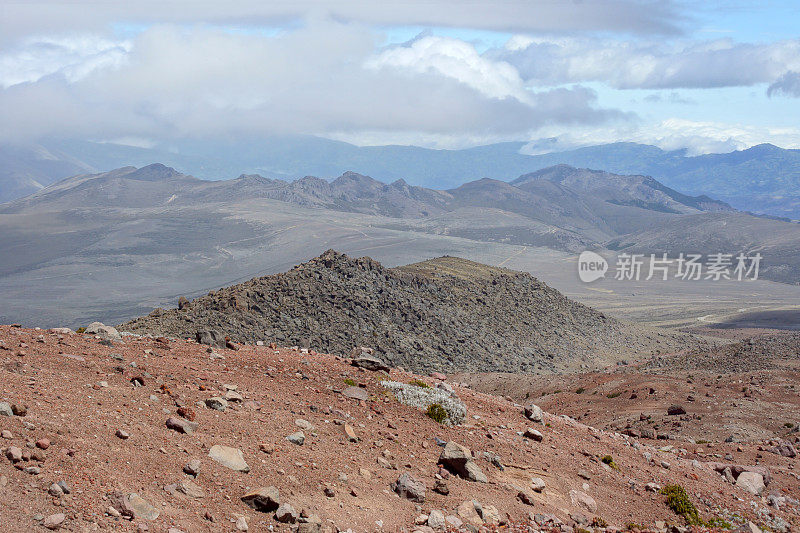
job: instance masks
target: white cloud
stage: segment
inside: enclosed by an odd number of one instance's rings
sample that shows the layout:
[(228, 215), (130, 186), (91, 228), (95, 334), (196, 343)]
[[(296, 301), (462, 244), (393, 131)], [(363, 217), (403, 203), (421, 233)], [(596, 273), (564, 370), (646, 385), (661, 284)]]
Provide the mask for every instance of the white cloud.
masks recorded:
[(115, 41), (92, 35), (68, 36), (67, 37), (26, 39), (23, 43), (0, 55), (0, 86), (4, 89), (17, 84), (35, 82), (48, 75), (60, 74), (69, 82), (75, 82), (99, 70), (109, 68), (119, 68), (124, 63), (131, 48), (131, 43), (128, 39)]
[(530, 153), (554, 152), (584, 146), (617, 142), (633, 142), (654, 145), (666, 150), (686, 149), (689, 156), (708, 153), (724, 153), (747, 148), (762, 143), (770, 143), (786, 148), (800, 148), (800, 128), (778, 128), (764, 127), (741, 124), (690, 120), (679, 118), (671, 118), (648, 124), (625, 124), (602, 128), (590, 127), (571, 128), (567, 131), (558, 127), (547, 127), (537, 130), (536, 136), (549, 142), (532, 141), (524, 151)]
[(66, 29), (104, 32), (114, 23), (133, 23), (137, 24), (168, 23), (184, 24), (207, 23), (250, 26), (260, 26), (315, 17), (329, 17), (335, 20), (376, 25), (401, 25), (440, 26), (523, 32), (540, 32), (603, 31), (660, 34), (677, 33), (684, 20), (673, 0), (583, 0), (579, 2), (540, 0), (498, 0), (494, 2), (464, 2), (460, 0), (409, 0), (401, 2), (377, 2), (369, 0), (295, 0), (290, 3), (258, 0), (232, 0), (225, 2), (170, 0), (107, 1), (90, 3), (46, 0), (27, 0), (23, 2), (4, 2), (0, 19), (0, 39), (17, 39), (33, 34), (60, 32)]
[(776, 81), (769, 86), (767, 92), (768, 96), (779, 95), (783, 95), (791, 97), (800, 98), (800, 72), (794, 71), (787, 72)]
[(403, 69), (417, 73), (435, 72), (463, 83), (491, 98), (504, 98), (511, 97), (526, 103), (530, 96), (526, 90), (517, 70), (506, 62), (490, 60), (481, 56), (473, 45), (457, 39), (429, 36), (415, 40), (408, 45), (389, 48), (366, 62), (366, 67), (374, 69)]
[(647, 89), (706, 88), (745, 86), (773, 82), (789, 70), (800, 70), (800, 39), (786, 40), (763, 44), (737, 43), (729, 39), (695, 42), (619, 40), (568, 37), (560, 38), (518, 38), (510, 40), (504, 48), (491, 50), (484, 55), (496, 61), (505, 61), (515, 66), (524, 80), (533, 85), (555, 85), (567, 83), (601, 82), (618, 89), (643, 88)]
[(0, 80), (7, 88), (0, 92), (0, 139), (7, 140), (55, 135), (98, 138), (235, 137), (268, 134), (356, 134), (363, 131), (450, 136), (522, 136), (532, 129), (549, 124), (595, 124), (624, 116), (617, 111), (597, 109), (595, 92), (577, 86), (536, 92), (525, 89), (513, 66), (479, 56), (473, 45), (453, 39), (423, 39), (404, 48), (377, 50), (379, 36), (365, 26), (316, 20), (293, 31), (268, 36), (261, 33), (233, 32), (207, 26), (154, 25), (129, 42), (65, 38), (59, 40), (58, 54), (40, 54), (21, 48), (0, 56), (9, 66), (23, 62), (29, 70), (21, 84), (15, 67), (6, 70)]

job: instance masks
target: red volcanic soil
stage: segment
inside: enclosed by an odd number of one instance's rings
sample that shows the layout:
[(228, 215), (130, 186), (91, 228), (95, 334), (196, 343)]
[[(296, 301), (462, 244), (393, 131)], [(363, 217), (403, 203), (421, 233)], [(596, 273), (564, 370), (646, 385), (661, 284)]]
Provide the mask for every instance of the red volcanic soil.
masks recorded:
[[(527, 419), (520, 404), (447, 381), (467, 407), (467, 422), (454, 428), (438, 424), (419, 409), (401, 404), (379, 382), (389, 379), (406, 383), (417, 378), (435, 387), (440, 381), (394, 369), (389, 374), (362, 370), (339, 357), (294, 349), (251, 346), (215, 350), (221, 359), (193, 341), (126, 336), (123, 342), (105, 343), (90, 335), (0, 326), (0, 399), (17, 413), (0, 418), (0, 525), (3, 531), (45, 531), (45, 525), (67, 531), (176, 531), (191, 532), (291, 530), (311, 531), (430, 531), (422, 515), (452, 517), (450, 523), (492, 528), (510, 527), (525, 531), (580, 529), (599, 532), (634, 527), (656, 531), (686, 522), (666, 505), (666, 496), (646, 489), (647, 483), (682, 485), (703, 518), (748, 519), (773, 529), (800, 527), (798, 461), (766, 450), (775, 443), (760, 442), (692, 444), (684, 440), (650, 440), (594, 428), (560, 414), (575, 412), (572, 400), (549, 404), (541, 424)], [(467, 446), (488, 482), (469, 481), (445, 472), (437, 465), (444, 440)], [(277, 522), (274, 512), (254, 511), (241, 500), (246, 493), (268, 485), (279, 489), (280, 500), (306, 516), (294, 525)], [(712, 467), (721, 462), (771, 474), (760, 497), (728, 481)], [(208, 453), (215, 444), (239, 449), (250, 472), (234, 471), (212, 460)], [(423, 502), (396, 495), (391, 486), (404, 473), (426, 486)], [(348, 381), (366, 390), (367, 400), (351, 399), (342, 394)], [(230, 400), (224, 412), (205, 407), (205, 400), (227, 394)], [(520, 435), (530, 427), (542, 433), (542, 442)], [(285, 439), (300, 430), (306, 438), (301, 446)], [(198, 461), (196, 478), (183, 471), (191, 460)], [(50, 485), (64, 480), (70, 494), (61, 494)], [(197, 423), (192, 433), (181, 433), (166, 426), (178, 427)], [(545, 490), (534, 493), (532, 478), (541, 478)], [(445, 496), (432, 489), (443, 481), (449, 490)], [(356, 442), (347, 437), (344, 423), (355, 433)], [(613, 467), (603, 462), (605, 456), (613, 457)], [(150, 506), (128, 496), (134, 492)], [(518, 498), (521, 488), (529, 502)]]

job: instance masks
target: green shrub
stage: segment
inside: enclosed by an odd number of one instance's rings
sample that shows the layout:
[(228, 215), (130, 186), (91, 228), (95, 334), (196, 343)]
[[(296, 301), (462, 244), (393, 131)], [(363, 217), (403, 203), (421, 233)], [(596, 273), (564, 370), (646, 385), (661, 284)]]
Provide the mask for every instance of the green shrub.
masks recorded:
[(731, 523), (720, 517), (715, 516), (705, 522), (706, 526), (714, 528), (727, 529), (732, 529), (733, 527)]
[(689, 525), (703, 525), (703, 522), (699, 515), (697, 510), (683, 487), (675, 484), (665, 486), (660, 493), (667, 496), (666, 503), (676, 514), (683, 517)]
[(441, 424), (444, 423), (448, 416), (446, 411), (443, 406), (437, 403), (432, 403), (434, 404), (429, 405), (425, 413), (428, 417)]
[(606, 455), (601, 458), (602, 462), (610, 467), (615, 470), (619, 470), (619, 468), (611, 455)]
[(591, 526), (597, 528), (606, 528), (608, 525), (606, 521), (601, 517), (597, 516), (594, 516), (591, 523)]
[(349, 386), (356, 386), (356, 382), (352, 379), (350, 378), (346, 378), (345, 380), (344, 378), (344, 383)]
[(618, 397), (622, 394), (621, 390), (620, 392), (615, 392), (607, 394), (606, 397), (612, 399)]
[(784, 422), (784, 427), (790, 429), (794, 427), (794, 423), (792, 422), (786, 422), (785, 424)]
[(86, 327), (80, 327), (75, 331), (80, 334), (85, 333), (86, 329)]
[(417, 379), (413, 379), (407, 384), (424, 388), (432, 388), (427, 383), (421, 380)]
[(575, 392), (576, 394), (580, 394), (584, 393), (586, 389), (583, 387), (579, 387)]

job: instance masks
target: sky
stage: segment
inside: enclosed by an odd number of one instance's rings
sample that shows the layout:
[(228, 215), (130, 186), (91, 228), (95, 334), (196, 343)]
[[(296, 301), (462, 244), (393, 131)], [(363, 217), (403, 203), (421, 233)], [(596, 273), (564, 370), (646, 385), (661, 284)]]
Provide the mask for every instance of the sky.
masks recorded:
[(693, 153), (726, 152), (765, 142), (800, 149), (800, 7), (796, 1), (571, 0), (470, 2), (442, 0), (393, 2), (357, 1), (231, 2), (145, 1), (141, 2), (4, 0), (0, 5), (0, 143), (33, 142), (49, 138), (73, 138), (150, 147), (179, 139), (232, 140), (296, 134), (316, 135), (359, 144), (409, 144), (438, 148), (458, 148), (505, 141), (525, 141), (530, 153), (621, 141), (640, 142)]

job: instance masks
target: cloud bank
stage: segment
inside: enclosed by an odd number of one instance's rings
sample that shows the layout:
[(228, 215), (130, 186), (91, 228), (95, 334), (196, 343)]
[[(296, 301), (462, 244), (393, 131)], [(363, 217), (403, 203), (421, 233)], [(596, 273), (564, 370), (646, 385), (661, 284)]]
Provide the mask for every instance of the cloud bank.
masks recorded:
[(376, 33), (363, 26), (319, 20), (275, 36), (226, 31), (208, 26), (180, 27), (160, 24), (141, 33), (132, 40), (112, 41), (87, 37), (30, 42), (0, 57), (0, 138), (6, 140), (64, 134), (105, 139), (124, 136), (147, 137), (237, 136), (241, 135), (372, 131), (419, 132), (454, 136), (475, 133), (517, 137), (546, 124), (595, 124), (626, 116), (618, 111), (598, 108), (594, 91), (579, 86), (529, 90), (511, 65), (482, 58), (472, 45), (456, 39), (415, 42), (406, 47), (379, 50)]

